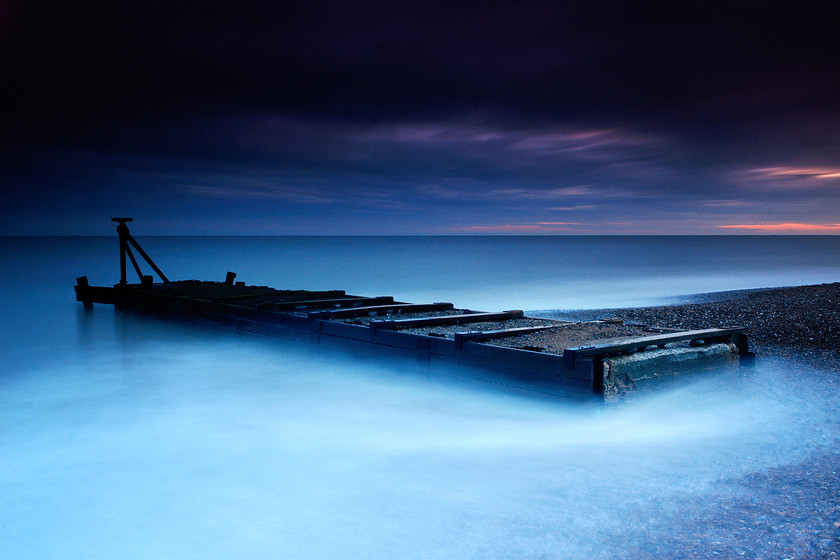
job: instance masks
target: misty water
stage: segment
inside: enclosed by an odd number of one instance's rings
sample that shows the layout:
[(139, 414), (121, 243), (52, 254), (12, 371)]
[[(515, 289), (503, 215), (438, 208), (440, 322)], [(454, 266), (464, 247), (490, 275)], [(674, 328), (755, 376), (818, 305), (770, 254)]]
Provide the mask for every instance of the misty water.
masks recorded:
[[(469, 368), (427, 367), (410, 358), (365, 356), (326, 344), (312, 345), (237, 334), (201, 325), (163, 321), (99, 306), (87, 313), (73, 298), (74, 278), (86, 274), (93, 284), (108, 285), (119, 279), (116, 238), (0, 238), (5, 299), (0, 380), (0, 558), (583, 558), (666, 557), (684, 553), (688, 542), (702, 550), (741, 550), (748, 559), (768, 547), (768, 539), (794, 543), (811, 554), (829, 545), (802, 537), (813, 517), (806, 510), (770, 534), (759, 524), (751, 535), (708, 524), (727, 503), (750, 501), (749, 477), (838, 452), (837, 393), (816, 372), (796, 362), (761, 360), (749, 373), (702, 379), (608, 408), (583, 406), (476, 380)], [(342, 289), (361, 295), (391, 295), (407, 301), (444, 301), (480, 309), (564, 309), (646, 304), (696, 292), (837, 281), (840, 276), (840, 237), (698, 238), (149, 238), (138, 238), (170, 278), (220, 279), (231, 269), (245, 282), (283, 288)]]

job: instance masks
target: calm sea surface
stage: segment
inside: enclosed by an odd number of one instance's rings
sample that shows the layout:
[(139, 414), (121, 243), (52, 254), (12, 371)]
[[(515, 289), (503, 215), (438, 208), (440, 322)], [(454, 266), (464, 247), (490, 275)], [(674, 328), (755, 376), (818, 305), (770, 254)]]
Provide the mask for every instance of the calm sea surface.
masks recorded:
[[(810, 376), (791, 377), (791, 363), (760, 362), (751, 378), (704, 382), (599, 412), (463, 381), (457, 375), (436, 377), (410, 360), (365, 360), (338, 350), (242, 336), (199, 326), (158, 321), (98, 306), (89, 314), (73, 299), (74, 278), (86, 274), (95, 285), (111, 285), (119, 279), (117, 236), (101, 238), (0, 238), (3, 336), (0, 345), (0, 559), (59, 558), (603, 558), (676, 556), (692, 542), (706, 551), (734, 543), (747, 553), (759, 550), (757, 533), (691, 534), (690, 520), (749, 490), (738, 483), (751, 475), (837, 451), (838, 397)], [(445, 301), (475, 309), (575, 309), (653, 304), (700, 292), (840, 281), (840, 237), (235, 237), (137, 238), (171, 279), (222, 280), (229, 269), (246, 283), (293, 289), (342, 289), (357, 295), (391, 295), (410, 302)], [(795, 518), (771, 538), (800, 538), (802, 551), (812, 553), (825, 543), (807, 541)], [(657, 548), (667, 533), (672, 550)], [(675, 524), (687, 535), (674, 542)]]

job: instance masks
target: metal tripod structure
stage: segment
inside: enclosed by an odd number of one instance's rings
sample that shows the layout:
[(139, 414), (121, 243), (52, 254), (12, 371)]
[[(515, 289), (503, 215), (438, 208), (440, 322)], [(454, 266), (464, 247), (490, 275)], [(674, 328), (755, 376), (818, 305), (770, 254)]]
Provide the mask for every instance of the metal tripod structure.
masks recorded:
[(127, 284), (126, 264), (126, 256), (127, 254), (137, 274), (140, 279), (141, 283), (150, 283), (153, 278), (149, 275), (143, 275), (139, 265), (129, 245), (133, 245), (137, 251), (157, 274), (164, 283), (168, 283), (169, 280), (137, 242), (130, 233), (126, 223), (134, 220), (132, 218), (118, 217), (112, 217), (110, 221), (118, 223), (117, 230), (119, 236), (120, 246), (120, 267), (121, 275), (120, 284), (124, 285)]

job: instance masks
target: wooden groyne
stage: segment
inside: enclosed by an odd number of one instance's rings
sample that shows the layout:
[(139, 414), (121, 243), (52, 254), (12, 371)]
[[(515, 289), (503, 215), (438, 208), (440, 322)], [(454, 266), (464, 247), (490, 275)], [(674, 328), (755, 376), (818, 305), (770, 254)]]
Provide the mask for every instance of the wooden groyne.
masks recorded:
[[(458, 308), (448, 302), (414, 303), (397, 301), (392, 295), (371, 297), (346, 294), (343, 290), (316, 291), (275, 289), (265, 286), (251, 286), (235, 281), (236, 275), (230, 271), (223, 282), (190, 280), (170, 282), (128, 233), (127, 218), (113, 218), (118, 224), (121, 252), (121, 282), (112, 286), (91, 286), (85, 276), (77, 278), (76, 299), (89, 308), (95, 303), (112, 304), (120, 308), (209, 322), (250, 333), (318, 342), (332, 340), (377, 347), (389, 347), (430, 360), (442, 360), (479, 367), (491, 376), (503, 376), (506, 380), (568, 398), (601, 400), (624, 395), (650, 382), (694, 372), (738, 365), (742, 359), (752, 359), (744, 329), (737, 327), (686, 331), (627, 324), (617, 321), (570, 322), (529, 317), (519, 310), (489, 312)], [(162, 280), (154, 283), (152, 276), (144, 275), (130, 247), (134, 246)], [(139, 276), (139, 283), (128, 283), (126, 276), (127, 256)]]

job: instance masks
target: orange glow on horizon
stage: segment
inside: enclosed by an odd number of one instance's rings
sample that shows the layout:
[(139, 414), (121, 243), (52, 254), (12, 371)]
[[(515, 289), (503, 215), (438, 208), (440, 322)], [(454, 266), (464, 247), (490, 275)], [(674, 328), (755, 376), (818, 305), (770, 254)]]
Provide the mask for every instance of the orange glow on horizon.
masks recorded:
[(776, 167), (770, 168), (755, 169), (755, 172), (768, 176), (781, 177), (811, 177), (821, 179), (833, 179), (840, 178), (840, 169), (822, 168), (794, 167)]
[(781, 223), (779, 224), (750, 224), (722, 225), (717, 227), (725, 229), (737, 229), (763, 231), (778, 231), (801, 232), (840, 232), (840, 224), (814, 224), (792, 223)]

